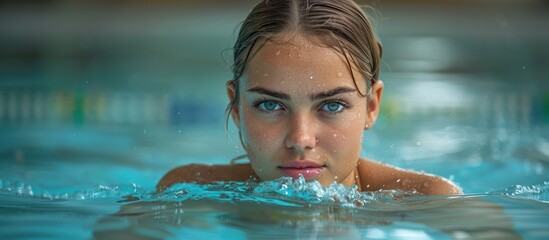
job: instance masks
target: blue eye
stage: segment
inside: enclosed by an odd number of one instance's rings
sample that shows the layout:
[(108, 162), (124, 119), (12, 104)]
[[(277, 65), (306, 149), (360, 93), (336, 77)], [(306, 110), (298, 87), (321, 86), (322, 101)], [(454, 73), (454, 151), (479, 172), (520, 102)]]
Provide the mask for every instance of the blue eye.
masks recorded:
[(276, 111), (281, 109), (282, 108), (280, 104), (278, 102), (271, 100), (267, 100), (260, 102), (257, 106), (260, 110), (267, 111)]
[(345, 107), (342, 103), (336, 102), (329, 102), (325, 104), (320, 108), (324, 111), (326, 111), (332, 113), (337, 113), (343, 111)]

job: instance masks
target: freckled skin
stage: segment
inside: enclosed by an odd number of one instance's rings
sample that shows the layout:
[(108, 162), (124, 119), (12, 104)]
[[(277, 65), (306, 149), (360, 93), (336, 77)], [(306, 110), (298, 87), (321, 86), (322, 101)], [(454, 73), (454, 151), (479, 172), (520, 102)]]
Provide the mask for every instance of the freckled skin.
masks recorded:
[[(355, 184), (363, 191), (372, 191), (394, 189), (409, 190), (413, 189), (425, 195), (461, 194), (461, 189), (450, 182), (440, 177), (396, 168), (392, 166), (360, 158), (363, 132), (373, 126), (377, 118), (384, 84), (378, 79), (372, 86), (372, 98), (369, 100), (357, 92), (366, 93), (366, 81), (360, 73), (354, 72), (358, 89), (355, 87), (349, 68), (341, 55), (332, 49), (316, 45), (300, 34), (282, 35), (267, 42), (258, 50), (248, 62), (247, 69), (239, 84), (240, 101), (231, 111), (232, 118), (241, 133), (250, 164), (216, 165), (206, 165), (194, 164), (176, 168), (167, 173), (158, 184), (157, 189), (162, 190), (178, 182), (190, 182), (205, 183), (213, 181), (221, 181), (272, 180), (286, 175), (279, 167), (289, 162), (310, 161), (323, 166), (323, 173), (313, 178), (325, 186), (335, 182), (348, 186)], [(312, 95), (338, 88), (344, 88), (354, 90), (335, 95), (311, 100)], [(288, 99), (282, 99), (249, 90), (259, 88), (287, 95)], [(226, 87), (230, 101), (235, 98), (234, 85), (229, 82)], [(336, 100), (345, 104), (335, 104), (339, 110), (335, 113), (328, 110), (327, 105)], [(270, 105), (274, 110), (266, 110), (266, 101), (270, 101)]]

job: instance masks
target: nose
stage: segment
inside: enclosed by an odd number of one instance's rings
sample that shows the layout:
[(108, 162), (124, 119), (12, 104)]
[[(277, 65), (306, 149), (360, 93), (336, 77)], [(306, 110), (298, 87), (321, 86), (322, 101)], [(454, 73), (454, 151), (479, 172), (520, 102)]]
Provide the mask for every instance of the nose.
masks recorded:
[(313, 121), (308, 117), (304, 115), (294, 116), (290, 121), (289, 131), (285, 141), (286, 147), (299, 151), (309, 150), (315, 148), (317, 143), (316, 128)]

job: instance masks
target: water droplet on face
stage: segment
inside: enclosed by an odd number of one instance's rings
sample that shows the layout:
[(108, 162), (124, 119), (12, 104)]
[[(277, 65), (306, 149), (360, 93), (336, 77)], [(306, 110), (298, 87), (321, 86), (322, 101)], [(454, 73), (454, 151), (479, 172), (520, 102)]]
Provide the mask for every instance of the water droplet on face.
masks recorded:
[(427, 188), (428, 187), (430, 187), (430, 182), (425, 182), (424, 181), (423, 186)]
[(264, 77), (268, 77), (268, 74), (266, 73), (265, 72)]
[(313, 76), (310, 76), (310, 79), (313, 79)]
[(337, 75), (337, 77), (341, 78), (343, 75), (341, 72), (338, 72)]
[(334, 138), (338, 136), (337, 135), (335, 132), (333, 135)]
[(276, 53), (277, 56), (280, 55), (280, 51), (279, 49)]
[(396, 182), (399, 183), (401, 182), (401, 179), (397, 179)]

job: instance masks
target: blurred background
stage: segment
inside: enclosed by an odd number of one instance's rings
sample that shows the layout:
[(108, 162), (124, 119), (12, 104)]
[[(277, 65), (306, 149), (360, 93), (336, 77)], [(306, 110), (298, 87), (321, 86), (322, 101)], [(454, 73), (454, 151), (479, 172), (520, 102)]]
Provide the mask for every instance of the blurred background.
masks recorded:
[[(243, 153), (231, 121), (228, 136), (225, 131), (226, 81), (232, 77), (230, 70), (232, 50), (239, 25), (256, 1), (222, 1), (218, 0), (168, 1), (123, 0), (119, 1), (44, 1), (3, 1), (0, 6), (0, 162), (4, 167), (0, 177), (31, 182), (65, 172), (65, 180), (56, 184), (92, 183), (130, 181), (152, 186), (169, 168), (191, 162), (227, 163), (230, 158)], [(522, 180), (511, 179), (498, 185), (464, 181), (474, 175), (501, 165), (507, 171), (515, 167), (502, 162), (521, 161), (520, 177), (533, 175), (546, 180), (549, 157), (549, 1), (537, 0), (385, 1), (358, 1), (371, 6), (376, 10), (368, 10), (384, 47), (383, 68), (380, 77), (386, 84), (381, 116), (373, 130), (365, 133), (364, 156), (398, 165), (436, 173), (467, 185), (472, 192), (505, 188), (511, 183), (530, 183)], [(484, 162), (495, 163), (477, 171), (469, 169)]]

